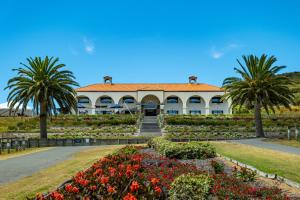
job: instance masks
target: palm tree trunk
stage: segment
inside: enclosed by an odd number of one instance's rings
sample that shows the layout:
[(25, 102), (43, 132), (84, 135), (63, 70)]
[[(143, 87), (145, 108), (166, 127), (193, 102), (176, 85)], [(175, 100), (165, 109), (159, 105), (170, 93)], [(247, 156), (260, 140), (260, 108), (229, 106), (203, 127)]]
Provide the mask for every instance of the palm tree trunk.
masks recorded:
[(263, 129), (263, 127), (261, 115), (261, 105), (258, 103), (256, 103), (255, 106), (255, 120), (256, 132), (256, 136), (259, 137), (265, 137)]
[(40, 105), (40, 117), (39, 115), (40, 119), (40, 139), (47, 139), (47, 104), (45, 102), (41, 102)]

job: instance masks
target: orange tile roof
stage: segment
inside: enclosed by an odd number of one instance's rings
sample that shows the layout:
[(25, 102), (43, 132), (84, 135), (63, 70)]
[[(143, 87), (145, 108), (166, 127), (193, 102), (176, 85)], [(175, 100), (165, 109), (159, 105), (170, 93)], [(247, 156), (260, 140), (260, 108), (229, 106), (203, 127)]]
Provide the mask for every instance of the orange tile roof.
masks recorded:
[(187, 91), (192, 92), (192, 91), (205, 92), (213, 92), (222, 91), (224, 90), (219, 87), (201, 83), (192, 84), (186, 83), (179, 84), (181, 83), (174, 84), (170, 83), (165, 83), (161, 84), (159, 83), (135, 84), (134, 83), (130, 84), (124, 84), (120, 83), (114, 84), (107, 84), (101, 83), (103, 84), (94, 84), (83, 87), (76, 89), (77, 92), (123, 92), (144, 91), (163, 91), (172, 92), (170, 91), (183, 92)]

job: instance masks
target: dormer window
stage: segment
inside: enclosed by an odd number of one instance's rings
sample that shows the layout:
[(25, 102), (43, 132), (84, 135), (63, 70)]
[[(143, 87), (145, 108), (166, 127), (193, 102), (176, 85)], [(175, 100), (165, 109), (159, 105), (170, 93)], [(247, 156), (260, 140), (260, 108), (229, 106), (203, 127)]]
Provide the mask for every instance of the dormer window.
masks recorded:
[(167, 103), (170, 104), (174, 104), (178, 103), (178, 97), (168, 97), (167, 99)]
[(213, 97), (211, 101), (213, 102), (211, 103), (218, 103), (216, 104), (223, 103), (222, 99), (220, 98), (222, 97)]
[(112, 77), (108, 76), (104, 76), (103, 78), (104, 84), (112, 84)]
[(197, 77), (195, 76), (190, 76), (189, 79), (189, 83), (192, 84), (196, 84), (197, 82)]

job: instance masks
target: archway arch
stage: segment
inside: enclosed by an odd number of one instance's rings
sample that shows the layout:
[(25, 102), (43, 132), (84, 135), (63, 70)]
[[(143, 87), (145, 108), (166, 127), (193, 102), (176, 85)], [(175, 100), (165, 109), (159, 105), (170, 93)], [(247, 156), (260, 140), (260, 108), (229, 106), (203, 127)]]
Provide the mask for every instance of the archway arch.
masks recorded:
[(98, 114), (111, 114), (113, 110), (114, 109), (110, 108), (113, 104), (114, 106), (114, 101), (110, 96), (106, 95), (103, 95), (98, 98), (97, 99), (95, 105), (95, 113)]
[(92, 114), (92, 103), (89, 97), (82, 95), (81, 95), (77, 97), (77, 113), (80, 114)]
[(228, 101), (223, 99), (221, 95), (218, 95), (214, 96), (210, 99), (209, 104), (209, 113), (212, 114), (228, 114)]
[(147, 116), (155, 116), (159, 114), (160, 112), (160, 102), (158, 97), (150, 94), (143, 97), (141, 101), (141, 111)]
[(190, 97), (189, 97), (186, 103), (187, 114), (205, 114), (205, 111), (206, 103), (203, 97), (202, 97), (198, 95), (194, 95)]
[(175, 95), (171, 95), (167, 97), (164, 102), (164, 112), (171, 115), (180, 114), (184, 113), (183, 112), (183, 102), (180, 97), (179, 97)]
[(118, 106), (119, 105), (122, 107), (121, 112), (122, 113), (128, 114), (131, 113), (136, 113), (138, 111), (137, 106), (137, 102), (135, 98), (133, 96), (129, 95), (124, 95), (126, 96), (121, 97), (118, 102)]

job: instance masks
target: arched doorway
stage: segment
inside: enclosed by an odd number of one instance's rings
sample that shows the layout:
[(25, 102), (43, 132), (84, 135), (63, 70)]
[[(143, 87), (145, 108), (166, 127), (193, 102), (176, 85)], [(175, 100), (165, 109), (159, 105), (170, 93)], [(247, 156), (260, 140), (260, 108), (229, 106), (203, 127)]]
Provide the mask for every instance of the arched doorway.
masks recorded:
[(144, 114), (146, 116), (155, 116), (159, 114), (160, 112), (160, 102), (158, 98), (154, 95), (148, 95), (144, 97), (141, 102), (141, 110)]

